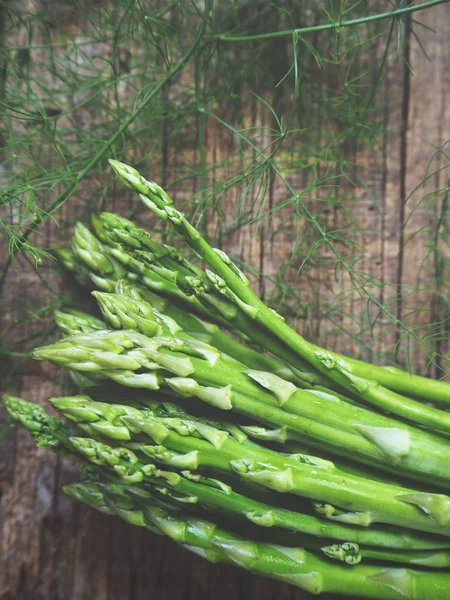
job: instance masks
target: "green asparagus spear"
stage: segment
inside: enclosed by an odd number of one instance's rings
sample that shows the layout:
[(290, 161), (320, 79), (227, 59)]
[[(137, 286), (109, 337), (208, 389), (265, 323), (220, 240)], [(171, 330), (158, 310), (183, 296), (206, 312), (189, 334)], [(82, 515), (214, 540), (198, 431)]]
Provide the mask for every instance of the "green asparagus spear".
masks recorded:
[[(413, 484), (393, 475), (355, 462), (338, 457), (337, 459), (332, 459), (338, 468), (344, 472), (386, 483), (403, 486)], [(278, 444), (280, 451), (288, 453), (298, 453), (309, 454), (313, 451), (312, 447), (308, 446), (297, 441), (290, 441), (287, 434), (286, 442), (281, 446)], [(255, 426), (242, 425), (241, 428), (251, 438), (257, 440), (263, 440), (267, 437), (260, 432), (265, 430), (263, 427)], [(420, 483), (415, 481), (413, 486), (424, 491), (430, 491), (431, 485), (427, 482), (423, 481)], [(318, 457), (324, 458), (323, 453), (319, 453)], [(255, 430), (259, 433), (255, 436)]]
[(314, 594), (327, 592), (367, 598), (390, 600), (418, 600), (422, 598), (429, 600), (446, 600), (450, 592), (450, 577), (448, 573), (417, 571), (408, 569), (360, 565), (352, 568), (328, 562), (302, 549), (248, 541), (236, 535), (218, 528), (214, 523), (172, 510), (148, 499), (142, 508), (130, 493), (99, 482), (84, 482), (65, 487), (65, 492), (103, 512), (113, 513), (132, 524), (158, 530), (197, 554), (212, 562), (226, 562), (294, 585)]
[[(61, 246), (52, 249), (52, 253), (63, 268), (71, 273), (77, 282), (85, 288), (90, 289), (94, 288), (106, 291), (114, 291), (115, 283), (119, 276), (119, 272), (100, 274), (98, 269), (92, 270), (81, 260), (71, 248)], [(120, 273), (124, 276), (123, 270)]]
[(83, 265), (84, 269), (88, 270), (90, 279), (97, 288), (107, 291), (112, 291), (114, 286), (113, 282), (118, 280), (127, 276), (127, 272), (120, 263), (110, 256), (108, 256), (105, 248), (97, 238), (79, 221), (74, 228), (72, 240), (72, 249), (77, 261)]
[[(85, 333), (107, 329), (107, 324), (103, 321), (89, 314), (73, 309), (68, 308), (65, 312), (59, 311), (55, 311), (54, 315), (56, 324), (61, 332), (66, 336), (75, 335), (79, 333)], [(78, 371), (69, 370), (69, 375), (73, 383), (81, 389), (96, 387), (99, 382)]]
[[(143, 178), (135, 169), (112, 159), (110, 164), (122, 182), (128, 187), (135, 189), (144, 203), (162, 219), (170, 221), (175, 229), (196, 252), (213, 269), (208, 273), (212, 285), (238, 306), (261, 327), (289, 346), (298, 356), (351, 393), (357, 393), (363, 401), (427, 427), (450, 433), (450, 415), (422, 404), (383, 387), (371, 378), (366, 380), (368, 368), (361, 370), (359, 361), (352, 361), (320, 349), (303, 338), (286, 324), (283, 318), (267, 307), (256, 295), (251, 288), (249, 280), (223, 252), (213, 249), (200, 234), (173, 205), (172, 201), (160, 186)], [(450, 385), (438, 381), (418, 379), (417, 386), (415, 376), (403, 377), (391, 371), (391, 385), (398, 379), (401, 390), (408, 386), (409, 393), (420, 396), (427, 400), (450, 404)]]
[(414, 565), (424, 567), (449, 570), (450, 565), (450, 552), (446, 551), (440, 551), (436, 552), (432, 551), (401, 551), (381, 550), (368, 548), (364, 548), (360, 552), (362, 559), (369, 561), (373, 560), (385, 562), (391, 562)]

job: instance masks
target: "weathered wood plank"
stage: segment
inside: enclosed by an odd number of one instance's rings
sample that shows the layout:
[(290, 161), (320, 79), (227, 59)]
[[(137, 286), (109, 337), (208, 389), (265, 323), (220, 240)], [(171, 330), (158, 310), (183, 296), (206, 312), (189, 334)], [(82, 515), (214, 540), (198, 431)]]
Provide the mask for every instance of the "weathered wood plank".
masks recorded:
[[(424, 334), (429, 326), (443, 316), (441, 311), (436, 312), (434, 303), (437, 285), (436, 274), (436, 253), (447, 255), (445, 240), (440, 236), (438, 241), (434, 240), (437, 222), (442, 210), (443, 194), (436, 192), (449, 186), (450, 176), (450, 161), (443, 147), (450, 138), (450, 123), (448, 117), (448, 100), (450, 93), (450, 75), (444, 66), (448, 60), (450, 45), (450, 11), (448, 5), (443, 5), (430, 12), (422, 11), (417, 14), (417, 20), (427, 28), (416, 27), (429, 57), (425, 56), (420, 47), (411, 40), (410, 63), (412, 72), (407, 113), (405, 181), (407, 196), (404, 212), (404, 245), (400, 256), (403, 261), (401, 284), (404, 288), (401, 318), (420, 335)], [(410, 361), (414, 368), (423, 372), (435, 372), (419, 344), (413, 342), (408, 349), (404, 343), (402, 349), (403, 361)], [(448, 354), (449, 329), (437, 333), (446, 335), (440, 346), (440, 353)], [(448, 213), (444, 218), (444, 226), (448, 227)], [(420, 309), (411, 311), (410, 306)], [(408, 288), (412, 289), (413, 293), (408, 293)]]

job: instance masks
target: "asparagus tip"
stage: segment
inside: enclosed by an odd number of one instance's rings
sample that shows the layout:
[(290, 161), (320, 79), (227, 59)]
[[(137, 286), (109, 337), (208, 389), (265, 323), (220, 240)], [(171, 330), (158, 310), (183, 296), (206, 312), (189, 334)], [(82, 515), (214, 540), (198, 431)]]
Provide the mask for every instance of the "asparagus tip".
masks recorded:
[(359, 545), (355, 543), (351, 542), (346, 542), (341, 544), (336, 544), (324, 547), (321, 548), (325, 555), (333, 559), (341, 561), (346, 563), (350, 565), (355, 565), (361, 563), (361, 555)]

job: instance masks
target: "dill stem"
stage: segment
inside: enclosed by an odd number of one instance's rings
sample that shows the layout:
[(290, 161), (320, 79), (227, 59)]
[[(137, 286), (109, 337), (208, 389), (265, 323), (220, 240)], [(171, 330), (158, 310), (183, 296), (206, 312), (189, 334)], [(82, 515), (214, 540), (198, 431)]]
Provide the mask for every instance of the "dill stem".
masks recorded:
[(208, 39), (216, 39), (229, 42), (242, 42), (290, 36), (301, 34), (331, 30), (339, 30), (340, 28), (358, 25), (376, 21), (388, 18), (396, 17), (432, 7), (437, 5), (446, 3), (450, 0), (431, 0), (421, 4), (408, 6), (403, 8), (399, 8), (392, 11), (377, 14), (367, 17), (362, 17), (355, 19), (301, 28), (261, 34), (242, 36), (236, 36), (225, 34), (221, 34), (208, 37)]

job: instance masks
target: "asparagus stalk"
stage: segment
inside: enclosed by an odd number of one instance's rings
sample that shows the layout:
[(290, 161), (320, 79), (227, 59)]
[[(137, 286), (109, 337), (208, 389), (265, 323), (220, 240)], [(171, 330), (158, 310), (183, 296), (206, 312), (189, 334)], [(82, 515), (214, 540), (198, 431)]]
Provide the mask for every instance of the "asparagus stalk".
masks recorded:
[[(393, 475), (355, 462), (338, 457), (337, 459), (332, 459), (339, 469), (347, 473), (367, 478), (386, 483), (403, 486), (411, 486), (413, 483), (404, 480), (404, 478), (397, 477)], [(288, 441), (281, 451), (288, 453), (301, 453), (308, 454), (312, 452), (312, 448), (296, 441), (292, 442)], [(423, 480), (421, 483), (414, 481), (414, 488), (429, 492), (431, 487), (428, 481)], [(241, 428), (248, 434), (250, 438), (261, 439), (259, 436), (253, 436), (248, 426), (244, 425)], [(319, 452), (318, 458), (323, 458)]]
[(361, 558), (365, 560), (372, 560), (386, 562), (391, 562), (414, 565), (424, 567), (439, 569), (444, 569), (448, 570), (450, 566), (450, 552), (446, 551), (440, 551), (436, 552), (424, 551), (390, 551), (368, 548), (360, 549)]
[(307, 392), (270, 373), (245, 369), (235, 361), (203, 343), (171, 337), (149, 338), (137, 332), (127, 331), (115, 331), (78, 335), (34, 351), (35, 358), (48, 360), (99, 378), (110, 379), (122, 385), (147, 389), (169, 389), (181, 396), (193, 396), (219, 409), (235, 411), (277, 428), (287, 427), (302, 441), (331, 451), (348, 458), (421, 480), (425, 474), (428, 482), (448, 488), (449, 474), (450, 441), (349, 404), (331, 396)]
[[(212, 269), (208, 274), (212, 285), (243, 310), (249, 317), (292, 349), (298, 356), (351, 393), (357, 393), (362, 400), (424, 426), (450, 433), (450, 415), (422, 404), (383, 387), (372, 379), (375, 374), (366, 380), (367, 368), (361, 370), (360, 362), (350, 360), (320, 349), (308, 342), (285, 323), (284, 319), (266, 306), (256, 295), (251, 288), (249, 280), (245, 276), (223, 252), (213, 249), (200, 234), (173, 205), (172, 199), (156, 183), (145, 180), (135, 169), (112, 159), (110, 164), (120, 179), (127, 187), (135, 189), (144, 203), (162, 219), (170, 221), (174, 228), (196, 252)], [(418, 379), (417, 386), (415, 376), (403, 377), (391, 371), (391, 383), (400, 380), (401, 389), (408, 388), (408, 393), (420, 396), (427, 400), (450, 404), (450, 385), (438, 381)]]
[(450, 577), (447, 573), (419, 571), (401, 568), (390, 568), (360, 565), (350, 569), (340, 565), (328, 562), (302, 549), (248, 541), (236, 535), (218, 528), (214, 523), (172, 510), (148, 499), (143, 507), (139, 505), (132, 494), (107, 484), (96, 482), (84, 482), (64, 487), (66, 493), (104, 512), (113, 513), (132, 524), (158, 530), (190, 550), (212, 562), (226, 562), (294, 585), (314, 594), (327, 592), (367, 598), (393, 600), (426, 598), (430, 600), (446, 600), (450, 592)]
[[(119, 276), (119, 272), (111, 274), (106, 274), (99, 275), (98, 267), (93, 271), (76, 255), (72, 248), (60, 246), (52, 249), (52, 253), (63, 268), (71, 273), (77, 282), (85, 288), (90, 289), (94, 287), (106, 291), (114, 291), (116, 281)], [(121, 276), (124, 276), (123, 271)]]
[(74, 228), (72, 240), (72, 248), (76, 258), (84, 264), (91, 271), (98, 272), (102, 275), (106, 275), (111, 278), (116, 279), (125, 276), (126, 272), (117, 262), (108, 257), (104, 245), (79, 221)]
[(332, 543), (328, 546), (324, 546), (322, 541), (312, 538), (306, 538), (301, 534), (289, 534), (272, 530), (268, 530), (264, 536), (257, 536), (258, 541), (268, 542), (291, 546), (301, 546), (308, 550), (322, 553), (334, 560), (340, 561), (352, 566), (360, 563), (369, 564), (374, 562), (391, 563), (400, 563), (404, 566), (410, 565), (436, 569), (443, 569), (447, 570), (450, 565), (450, 551), (446, 549), (442, 550), (394, 550), (386, 548), (362, 547), (352, 542), (343, 542), (336, 544)]
[[(280, 544), (284, 546), (302, 547), (319, 554), (324, 554), (330, 558), (353, 566), (361, 563), (366, 564), (381, 562), (385, 564), (390, 563), (399, 563), (405, 567), (409, 565), (425, 567), (429, 569), (443, 569), (447, 570), (450, 565), (450, 553), (449, 549), (439, 550), (393, 550), (385, 548), (362, 547), (353, 542), (340, 542), (336, 544), (331, 541), (329, 546), (325, 546), (323, 541), (313, 537), (306, 537), (302, 534), (293, 533), (289, 534), (284, 531), (270, 529), (266, 530), (253, 528), (245, 533), (252, 539), (262, 542)], [(191, 512), (190, 508), (185, 512)], [(200, 512), (198, 516), (204, 516)], [(209, 514), (205, 513), (206, 519)]]
[(333, 352), (330, 353), (338, 360), (343, 359), (352, 365), (352, 372), (361, 377), (375, 380), (383, 386), (401, 394), (411, 396), (440, 405), (444, 408), (450, 407), (450, 387), (448, 382), (436, 380), (421, 376), (405, 371), (393, 366), (381, 366), (371, 364)]
[(101, 311), (105, 319), (112, 328), (117, 329), (125, 329), (134, 330), (150, 337), (157, 335), (169, 335), (177, 333), (180, 337), (183, 333), (177, 323), (171, 319), (169, 321), (158, 311), (152, 308), (148, 303), (119, 294), (114, 294), (96, 291), (93, 291), (92, 294), (96, 300)]
[[(65, 311), (55, 311), (54, 314), (56, 324), (61, 332), (66, 336), (75, 335), (79, 333), (86, 333), (103, 330), (107, 329), (107, 324), (103, 321), (89, 314), (70, 308)], [(97, 386), (98, 382), (94, 379), (87, 376), (79, 371), (69, 370), (69, 375), (73, 383), (81, 389), (89, 388)]]
[(108, 480), (99, 480), (97, 476), (95, 480), (76, 483), (67, 485), (63, 487), (64, 492), (68, 495), (88, 505), (105, 514), (112, 516), (117, 516), (131, 525), (148, 528), (155, 533), (162, 535), (162, 532), (145, 521), (143, 510), (136, 499), (138, 497), (145, 497), (149, 506), (163, 506), (155, 498), (151, 504), (152, 497), (149, 492), (136, 487), (124, 486)]
[[(196, 469), (207, 468), (235, 474), (243, 480), (283, 493), (289, 493), (331, 503), (345, 509), (364, 511), (370, 515), (371, 522), (382, 522), (450, 536), (450, 498), (440, 494), (430, 494), (364, 479), (341, 472), (330, 462), (325, 466), (313, 457), (298, 455), (280, 455), (254, 443), (248, 444), (233, 437), (226, 431), (220, 430), (191, 417), (187, 420), (180, 418), (158, 418), (147, 412), (123, 405), (111, 405), (95, 402), (83, 397), (51, 401), (64, 415), (75, 420), (81, 428), (90, 435), (100, 435), (126, 443), (127, 447), (143, 452), (153, 460), (179, 468)], [(152, 446), (141, 442), (142, 436), (152, 439)]]
[[(288, 428), (282, 428), (272, 429), (259, 425), (254, 425), (242, 424), (240, 427), (250, 438), (264, 442), (276, 442), (278, 452), (290, 454), (295, 453), (309, 454), (316, 451), (312, 446), (299, 442)], [(332, 457), (331, 459), (341, 471), (363, 477), (386, 483), (391, 483), (397, 485), (408, 485), (405, 481), (391, 474), (371, 468), (365, 465), (340, 457)], [(418, 489), (429, 490), (430, 486), (415, 482), (415, 485)], [(319, 453), (316, 457), (324, 459), (323, 453)], [(329, 461), (331, 456), (327, 455)]]

